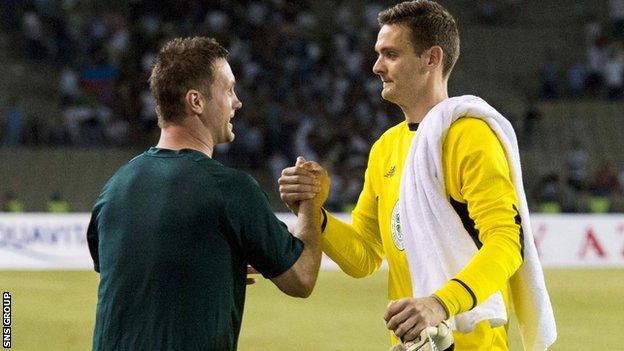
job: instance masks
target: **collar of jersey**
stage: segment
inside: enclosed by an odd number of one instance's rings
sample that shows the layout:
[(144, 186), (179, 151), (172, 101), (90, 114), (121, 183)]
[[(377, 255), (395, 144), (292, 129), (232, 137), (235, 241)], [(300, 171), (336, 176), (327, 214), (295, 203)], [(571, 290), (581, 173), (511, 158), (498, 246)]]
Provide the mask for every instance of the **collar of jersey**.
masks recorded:
[(176, 150), (161, 148), (154, 147), (150, 147), (146, 153), (151, 156), (162, 157), (181, 157), (187, 155), (196, 156), (194, 157), (196, 160), (203, 159), (211, 159), (211, 158), (199, 151), (187, 148)]

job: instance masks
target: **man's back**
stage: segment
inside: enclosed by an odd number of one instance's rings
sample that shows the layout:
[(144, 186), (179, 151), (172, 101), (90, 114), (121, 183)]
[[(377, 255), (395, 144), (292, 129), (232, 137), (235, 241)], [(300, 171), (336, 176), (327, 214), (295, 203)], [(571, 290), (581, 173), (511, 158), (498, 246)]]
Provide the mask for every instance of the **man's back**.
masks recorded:
[[(235, 350), (241, 321), (244, 299), (247, 261), (253, 264), (266, 276), (274, 276), (288, 268), (298, 257), (297, 245), (278, 221), (272, 221), (266, 210), (248, 202), (258, 202), (254, 196), (261, 192), (249, 177), (240, 172), (225, 167), (199, 152), (186, 149), (177, 151), (152, 148), (122, 167), (105, 186), (95, 206), (88, 236), (91, 252), (101, 277), (93, 349), (100, 350)], [(281, 234), (272, 242), (262, 244), (255, 250), (260, 251), (256, 258), (249, 254), (253, 235), (245, 231), (247, 219), (236, 208), (248, 208), (249, 216), (269, 218), (258, 222), (260, 232)], [(292, 248), (268, 263), (265, 252), (270, 245)]]

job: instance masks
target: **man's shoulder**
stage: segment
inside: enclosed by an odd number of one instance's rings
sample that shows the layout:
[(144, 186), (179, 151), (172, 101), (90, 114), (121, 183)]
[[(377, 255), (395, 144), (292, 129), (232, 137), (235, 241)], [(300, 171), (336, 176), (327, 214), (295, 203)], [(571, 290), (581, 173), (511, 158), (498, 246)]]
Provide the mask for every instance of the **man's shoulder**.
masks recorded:
[(458, 119), (450, 125), (447, 136), (447, 139), (456, 140), (460, 141), (470, 139), (497, 139), (495, 134), (486, 121), (481, 118), (475, 117), (467, 116)]
[(378, 140), (385, 140), (392, 139), (392, 138), (405, 132), (405, 130), (407, 127), (407, 122), (404, 120), (386, 130), (380, 137)]
[(372, 149), (376, 149), (383, 148), (390, 144), (394, 144), (398, 138), (399, 138), (406, 132), (407, 128), (407, 121), (403, 121), (386, 130), (375, 142)]
[(251, 175), (244, 171), (224, 166), (219, 170), (218, 179), (219, 183), (223, 185), (228, 191), (245, 193), (250, 191), (254, 191), (260, 188), (258, 183)]
[(120, 166), (114, 174), (108, 180), (107, 184), (112, 183), (119, 179), (127, 178), (129, 173), (131, 173), (135, 169), (141, 167), (141, 163), (145, 156), (145, 153), (142, 153), (135, 156), (124, 164)]
[(451, 124), (444, 142), (446, 146), (462, 152), (462, 154), (467, 154), (473, 151), (485, 151), (489, 153), (500, 149), (501, 145), (497, 135), (490, 127), (486, 121), (480, 118), (467, 116), (459, 119)]
[(449, 128), (449, 130), (461, 131), (472, 132), (470, 131), (484, 132), (490, 130), (490, 128), (487, 122), (481, 118), (472, 116), (465, 116), (454, 121)]

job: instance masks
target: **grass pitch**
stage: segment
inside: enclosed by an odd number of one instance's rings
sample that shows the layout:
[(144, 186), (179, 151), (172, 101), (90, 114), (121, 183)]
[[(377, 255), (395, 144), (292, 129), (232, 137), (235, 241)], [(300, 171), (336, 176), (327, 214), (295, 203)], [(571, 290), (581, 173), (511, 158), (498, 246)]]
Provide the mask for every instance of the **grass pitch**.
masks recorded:
[[(386, 304), (386, 272), (382, 271), (366, 279), (353, 279), (340, 272), (322, 271), (313, 296), (306, 300), (291, 298), (282, 294), (270, 282), (260, 278), (256, 284), (248, 288), (244, 318), (238, 350), (309, 350), (386, 351), (390, 341), (381, 317)], [(65, 351), (90, 349), (95, 310), (98, 275), (90, 272), (0, 272), (0, 291), (10, 291), (12, 296), (13, 350), (61, 350)], [(546, 271), (547, 284), (555, 310), (558, 325), (559, 339), (551, 350), (572, 350), (576, 349), (595, 350), (617, 349), (621, 345), (624, 320), (624, 269), (562, 269)], [(522, 350), (516, 328), (511, 325), (510, 350)]]

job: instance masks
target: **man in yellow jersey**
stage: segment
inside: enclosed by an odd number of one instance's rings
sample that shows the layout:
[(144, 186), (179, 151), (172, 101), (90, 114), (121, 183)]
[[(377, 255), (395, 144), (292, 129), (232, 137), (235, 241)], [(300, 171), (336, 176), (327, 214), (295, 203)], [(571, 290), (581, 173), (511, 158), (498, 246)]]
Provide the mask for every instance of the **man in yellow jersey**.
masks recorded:
[[(463, 117), (452, 124), (442, 146), (442, 164), (444, 169), (446, 196), (479, 250), (461, 272), (430, 296), (413, 297), (411, 281), (399, 216), (398, 202), (400, 185), (405, 160), (418, 125), (430, 109), (448, 97), (447, 87), (449, 76), (459, 56), (459, 36), (455, 18), (444, 8), (435, 2), (420, 0), (401, 3), (379, 13), (380, 29), (375, 47), (378, 58), (372, 70), (383, 82), (382, 98), (400, 106), (406, 120), (384, 132), (371, 148), (362, 192), (352, 215), (352, 225), (342, 222), (323, 209), (323, 232), (322, 249), (346, 273), (354, 277), (365, 277), (379, 269), (385, 257), (389, 265), (388, 298), (391, 302), (385, 314), (386, 325), (392, 332), (392, 343), (414, 339), (426, 326), (434, 326), (446, 319), (470, 310), (499, 290), (502, 295), (508, 314), (510, 305), (508, 281), (523, 262), (522, 230), (518, 210), (518, 196), (511, 179), (510, 170), (504, 150), (496, 135), (482, 119)], [(474, 331), (465, 334), (454, 332), (455, 350), (508, 350), (507, 325), (493, 328), (487, 321), (479, 322)], [(298, 201), (308, 198), (320, 181), (300, 167), (291, 167), (284, 170), (279, 181), (282, 200), (297, 214)]]

